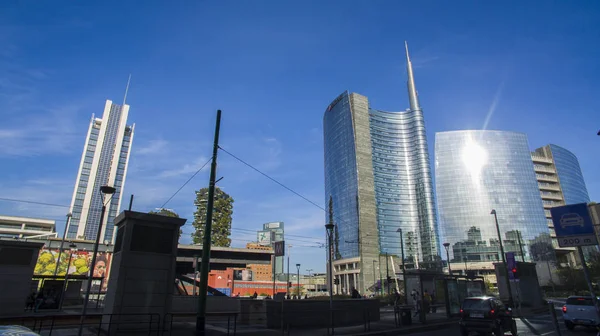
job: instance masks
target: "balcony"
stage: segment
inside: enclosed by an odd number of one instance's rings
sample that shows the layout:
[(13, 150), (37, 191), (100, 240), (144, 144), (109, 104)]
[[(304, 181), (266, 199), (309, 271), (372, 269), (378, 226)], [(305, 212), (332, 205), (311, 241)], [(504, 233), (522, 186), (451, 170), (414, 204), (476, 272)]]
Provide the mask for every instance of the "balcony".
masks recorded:
[[(563, 198), (561, 194), (559, 193), (545, 192), (541, 192), (540, 194), (542, 199), (544, 200), (563, 201)], [(552, 206), (557, 206), (561, 204), (556, 204)]]
[(536, 174), (536, 177), (538, 181), (543, 182), (558, 182), (558, 180), (556, 176), (546, 175), (540, 174)]
[(561, 191), (559, 186), (558, 184), (546, 183), (539, 182), (538, 185), (539, 189), (543, 191), (554, 191), (559, 192)]
[(547, 173), (556, 174), (556, 170), (551, 166), (534, 165), (534, 168), (535, 172), (540, 172)]
[(547, 157), (533, 154), (532, 157), (532, 161), (535, 163), (544, 163), (551, 164), (553, 163), (552, 159)]

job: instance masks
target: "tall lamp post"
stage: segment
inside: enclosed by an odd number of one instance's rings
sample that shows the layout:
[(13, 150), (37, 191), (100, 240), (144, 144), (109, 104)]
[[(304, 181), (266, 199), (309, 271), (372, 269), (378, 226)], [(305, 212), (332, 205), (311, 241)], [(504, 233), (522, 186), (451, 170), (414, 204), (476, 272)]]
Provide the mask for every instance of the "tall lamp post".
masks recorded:
[(509, 295), (509, 305), (510, 307), (514, 307), (514, 302), (511, 287), (510, 285), (509, 272), (507, 265), (505, 254), (504, 250), (500, 231), (498, 222), (497, 213), (495, 209), (492, 209), (491, 213), (490, 214), (494, 216), (499, 242), (501, 253), (502, 260), (505, 271), (506, 284), (508, 293)]
[[(80, 322), (78, 335), (81, 336), (83, 327), (84, 320), (87, 312), (87, 309), (92, 282), (96, 259), (102, 230), (102, 226), (106, 209), (106, 205), (111, 201), (112, 197), (116, 190), (113, 186), (101, 186), (100, 189), (101, 196), (102, 206), (98, 228), (93, 250), (92, 259), (90, 264), (89, 273), (87, 284), (87, 288), (85, 296), (83, 309)], [(111, 195), (105, 203), (104, 195)]]
[(328, 239), (327, 256), (328, 260), (329, 286), (330, 306), (331, 311), (333, 304), (333, 280), (332, 257), (332, 246), (334, 226), (332, 217), (330, 218), (330, 222), (327, 224), (325, 226)]
[(302, 264), (298, 264), (300, 263), (296, 264), (297, 272), (297, 298), (300, 299), (300, 277), (299, 273), (301, 265)]
[(292, 245), (290, 244), (288, 244), (288, 248), (286, 252), (287, 254), (287, 267), (286, 292), (286, 296), (289, 296), (290, 282), (289, 273), (290, 275), (290, 257)]
[(443, 243), (443, 245), (446, 251), (448, 266), (449, 275), (452, 275), (452, 272), (450, 263), (449, 252), (449, 248), (450, 244), (448, 243)]
[(55, 271), (54, 272), (54, 276), (56, 277), (58, 269), (60, 263), (61, 255), (63, 250), (63, 246), (66, 238), (66, 236), (72, 215), (71, 213), (67, 213), (66, 218), (67, 216), (67, 218), (64, 230), (63, 235), (59, 249), (58, 257), (56, 263)]
[(401, 228), (400, 228), (396, 231), (399, 232), (400, 238), (401, 253), (402, 263), (403, 286), (404, 293), (405, 303), (408, 303), (407, 294), (406, 274), (405, 261), (404, 247), (403, 240), (403, 232)]

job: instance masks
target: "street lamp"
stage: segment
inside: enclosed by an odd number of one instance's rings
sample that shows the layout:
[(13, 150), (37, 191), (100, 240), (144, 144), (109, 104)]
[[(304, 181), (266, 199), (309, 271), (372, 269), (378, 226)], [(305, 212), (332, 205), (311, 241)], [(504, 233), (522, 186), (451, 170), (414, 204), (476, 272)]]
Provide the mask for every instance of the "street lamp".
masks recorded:
[(405, 303), (408, 303), (407, 294), (407, 290), (406, 277), (405, 272), (406, 274), (405, 263), (404, 245), (403, 242), (403, 232), (401, 228), (400, 228), (396, 231), (399, 232), (400, 238), (401, 251), (403, 278), (403, 287), (404, 293)]
[(297, 272), (297, 296), (299, 300), (300, 298), (300, 277), (299, 273), (301, 265), (302, 264), (298, 264), (300, 263), (296, 264)]
[(492, 210), (490, 214), (494, 216), (495, 220), (495, 223), (497, 231), (501, 253), (502, 260), (504, 267), (505, 271), (506, 283), (509, 296), (509, 306), (512, 307), (514, 306), (514, 302), (511, 289), (509, 276), (509, 272), (504, 251), (501, 235), (498, 222), (497, 214), (495, 209), (492, 209)]
[[(100, 187), (100, 193), (101, 198), (102, 206), (98, 228), (93, 250), (92, 259), (90, 264), (89, 273), (87, 284), (87, 288), (79, 327), (78, 335), (81, 336), (82, 332), (83, 325), (87, 309), (92, 282), (93, 277), (93, 273), (95, 266), (98, 249), (102, 230), (102, 226), (106, 209), (106, 204), (108, 204), (112, 198), (112, 196), (117, 190), (113, 187), (104, 185)], [(111, 195), (105, 203), (104, 195)]]
[(331, 222), (332, 220), (331, 218), (329, 223), (325, 225), (327, 235), (328, 239), (328, 246), (327, 250), (328, 254), (328, 262), (329, 284), (330, 307), (332, 310), (333, 302), (333, 280), (332, 257), (332, 247), (333, 233), (335, 225)]
[(62, 239), (61, 238), (61, 243), (59, 248), (59, 252), (54, 273), (55, 278), (56, 277), (60, 261), (64, 243), (66, 238), (67, 231), (69, 226), (72, 215), (71, 213), (67, 213), (66, 218), (67, 216), (67, 218)]
[(288, 249), (286, 250), (287, 258), (287, 266), (286, 293), (286, 297), (289, 297), (290, 281), (289, 275), (290, 273), (290, 257), (292, 245), (290, 244), (288, 244)]
[(443, 243), (443, 245), (446, 251), (448, 265), (449, 275), (452, 275), (451, 267), (450, 262), (449, 253), (449, 249), (450, 243)]

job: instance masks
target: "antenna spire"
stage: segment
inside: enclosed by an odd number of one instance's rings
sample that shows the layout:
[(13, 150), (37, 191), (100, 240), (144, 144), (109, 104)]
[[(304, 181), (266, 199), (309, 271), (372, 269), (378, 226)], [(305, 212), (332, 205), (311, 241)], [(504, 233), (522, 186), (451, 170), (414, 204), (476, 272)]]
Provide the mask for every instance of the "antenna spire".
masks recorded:
[(129, 75), (126, 87), (123, 103), (123, 107), (126, 103), (126, 101), (129, 87), (131, 78), (131, 74), (129, 74)]
[(407, 71), (408, 79), (407, 84), (409, 99), (410, 106), (410, 110), (413, 111), (421, 110), (418, 99), (418, 95), (414, 79), (414, 75), (412, 65), (409, 54), (407, 42), (405, 40), (405, 45), (407, 64)]

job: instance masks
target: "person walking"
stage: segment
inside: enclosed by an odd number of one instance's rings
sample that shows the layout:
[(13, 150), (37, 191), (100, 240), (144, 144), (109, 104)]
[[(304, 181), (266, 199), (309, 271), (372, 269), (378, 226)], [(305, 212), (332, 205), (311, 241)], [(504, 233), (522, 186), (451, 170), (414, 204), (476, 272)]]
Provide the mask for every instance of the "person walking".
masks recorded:
[(355, 289), (357, 288), (352, 287), (351, 293), (351, 297), (354, 299), (360, 299), (361, 297), (360, 293)]
[(415, 289), (413, 289), (411, 293), (411, 297), (412, 297), (415, 308), (415, 312), (414, 317), (418, 316), (420, 312), (421, 306), (421, 298), (418, 291)]

